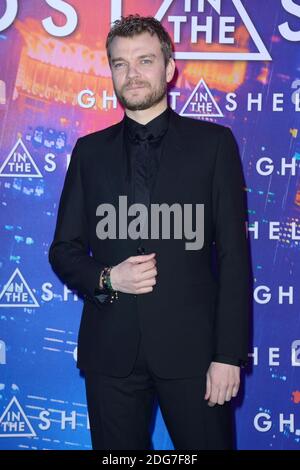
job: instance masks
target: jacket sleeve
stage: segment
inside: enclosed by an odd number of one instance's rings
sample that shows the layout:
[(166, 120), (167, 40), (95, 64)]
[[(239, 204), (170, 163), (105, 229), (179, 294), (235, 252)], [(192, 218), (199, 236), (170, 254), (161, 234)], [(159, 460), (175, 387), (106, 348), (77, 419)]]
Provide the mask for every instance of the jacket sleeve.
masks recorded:
[(240, 367), (244, 367), (247, 365), (247, 361), (235, 358), (232, 357), (219, 355), (215, 355), (213, 358), (214, 363), (215, 362), (219, 362), (231, 365), (239, 366)]
[(250, 305), (251, 293), (250, 260), (246, 231), (246, 219), (247, 215), (245, 185), (242, 168), (237, 145), (230, 128), (224, 128), (220, 136), (215, 163), (215, 169), (213, 179), (213, 212), (218, 270), (218, 287), (215, 317), (215, 333), (214, 356), (217, 361), (222, 362), (222, 357), (232, 358), (227, 363), (245, 364), (248, 359)]
[(80, 166), (81, 146), (80, 139), (78, 139), (72, 153), (71, 160), (66, 175), (63, 188), (60, 199), (54, 238), (49, 250), (49, 261), (54, 271), (58, 276), (69, 288), (77, 291), (83, 298), (88, 299), (100, 306), (100, 304), (97, 288), (99, 281), (101, 271), (105, 266), (94, 259), (90, 254), (88, 236), (88, 228), (85, 209), (84, 196)]

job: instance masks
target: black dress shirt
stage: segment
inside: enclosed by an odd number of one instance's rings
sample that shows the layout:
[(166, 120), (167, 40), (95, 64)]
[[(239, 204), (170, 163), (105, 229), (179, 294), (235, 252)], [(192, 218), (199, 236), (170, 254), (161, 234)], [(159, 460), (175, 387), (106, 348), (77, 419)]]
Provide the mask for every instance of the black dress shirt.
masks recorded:
[(170, 110), (168, 106), (163, 112), (145, 125), (139, 123), (126, 115), (125, 116), (124, 148), (126, 154), (127, 172), (126, 179), (130, 189), (131, 203), (143, 203), (148, 207), (150, 203), (153, 188), (156, 178), (164, 142), (164, 138), (168, 128), (170, 115)]

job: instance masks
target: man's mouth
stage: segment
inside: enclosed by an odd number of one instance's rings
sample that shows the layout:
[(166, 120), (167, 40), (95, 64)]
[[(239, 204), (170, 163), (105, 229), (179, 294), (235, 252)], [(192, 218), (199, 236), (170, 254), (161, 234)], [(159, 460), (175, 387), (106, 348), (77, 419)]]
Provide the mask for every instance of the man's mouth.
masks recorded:
[(136, 90), (134, 89), (144, 88), (144, 85), (134, 85), (136, 86), (131, 86), (125, 88), (128, 90)]

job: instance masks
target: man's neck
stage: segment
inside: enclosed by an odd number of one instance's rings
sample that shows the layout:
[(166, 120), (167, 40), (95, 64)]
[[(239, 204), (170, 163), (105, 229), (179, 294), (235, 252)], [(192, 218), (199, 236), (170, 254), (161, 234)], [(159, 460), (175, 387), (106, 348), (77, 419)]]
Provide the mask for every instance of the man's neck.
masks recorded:
[(125, 110), (126, 115), (130, 118), (134, 120), (143, 125), (145, 125), (159, 115), (166, 110), (168, 105), (166, 100), (163, 100), (163, 101), (152, 107), (145, 110), (141, 110), (133, 111), (126, 109)]

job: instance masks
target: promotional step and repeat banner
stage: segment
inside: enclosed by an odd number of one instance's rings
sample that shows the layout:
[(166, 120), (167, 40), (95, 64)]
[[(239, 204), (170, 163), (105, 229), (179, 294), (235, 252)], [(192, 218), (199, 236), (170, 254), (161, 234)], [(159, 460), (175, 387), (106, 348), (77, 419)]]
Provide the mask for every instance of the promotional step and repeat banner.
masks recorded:
[[(299, 174), (300, 152), (300, 0), (84, 0), (0, 0), (0, 7), (0, 316), (0, 449), (91, 449), (84, 380), (76, 366), (77, 336), (82, 306), (81, 300), (57, 279), (48, 262), (48, 250), (53, 236), (60, 194), (73, 147), (77, 138), (121, 121), (123, 113), (114, 93), (105, 48), (105, 40), (112, 21), (130, 13), (155, 16), (169, 32), (174, 43), (178, 77), (169, 93), (170, 105), (179, 115), (218, 123), (231, 128), (238, 142), (244, 171), (248, 201), (248, 227), (254, 279), (252, 337), (249, 353), (250, 358), (240, 396), (236, 401), (237, 449), (300, 449), (300, 183)], [(174, 449), (158, 406), (153, 434), (153, 449)]]

